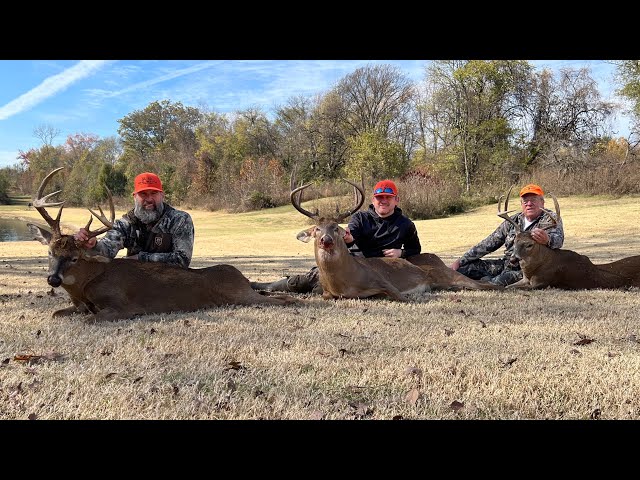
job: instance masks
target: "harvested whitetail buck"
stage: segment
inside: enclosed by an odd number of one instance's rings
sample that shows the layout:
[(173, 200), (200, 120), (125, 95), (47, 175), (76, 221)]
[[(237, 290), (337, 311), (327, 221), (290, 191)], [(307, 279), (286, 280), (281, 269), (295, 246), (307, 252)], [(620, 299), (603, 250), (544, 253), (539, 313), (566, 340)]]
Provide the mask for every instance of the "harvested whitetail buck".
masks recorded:
[[(72, 298), (73, 306), (53, 312), (53, 317), (78, 313), (93, 314), (89, 321), (116, 320), (144, 314), (195, 310), (232, 304), (239, 305), (265, 304), (270, 305), (282, 305), (299, 302), (292, 297), (284, 295), (266, 297), (251, 289), (248, 279), (237, 269), (230, 265), (218, 265), (200, 269), (184, 268), (176, 265), (120, 259), (111, 259), (77, 246), (73, 236), (61, 234), (60, 219), (64, 202), (47, 203), (47, 199), (61, 191), (57, 191), (42, 197), (43, 192), (49, 179), (63, 167), (51, 171), (42, 182), (33, 205), (51, 228), (51, 232), (29, 223), (30, 229), (38, 241), (49, 246), (49, 274), (47, 281), (53, 287), (62, 286)], [(91, 217), (85, 228), (92, 238), (111, 229), (115, 216), (113, 201), (108, 190), (111, 218), (107, 219), (99, 206), (100, 216), (89, 209), (105, 226), (90, 232)], [(55, 220), (50, 217), (45, 207), (61, 206)]]
[[(512, 223), (516, 229), (516, 233), (512, 258), (518, 261), (523, 272), (523, 279), (506, 287), (511, 288), (533, 289), (551, 287), (570, 290), (583, 289), (615, 289), (635, 286), (640, 287), (640, 256), (631, 256), (611, 263), (595, 265), (588, 257), (571, 250), (559, 249), (552, 249), (545, 245), (536, 242), (531, 236), (531, 231), (521, 231), (520, 227), (509, 215), (508, 204), (510, 189), (505, 201), (504, 211), (501, 211), (501, 196), (498, 203), (498, 216)], [(553, 198), (556, 211), (556, 223), (561, 221), (559, 204), (555, 196), (550, 194)]]
[(502, 287), (488, 283), (478, 282), (448, 268), (440, 258), (432, 254), (423, 254), (412, 256), (407, 259), (383, 257), (357, 257), (351, 255), (343, 239), (345, 230), (338, 224), (358, 210), (364, 202), (363, 188), (348, 180), (344, 180), (354, 187), (356, 202), (355, 207), (343, 213), (338, 213), (333, 217), (321, 217), (318, 211), (311, 213), (300, 206), (302, 191), (311, 184), (306, 184), (294, 189), (295, 182), (292, 176), (290, 197), (293, 205), (299, 212), (315, 221), (317, 224), (299, 233), (297, 239), (306, 243), (314, 238), (314, 251), (324, 298), (363, 298), (375, 296), (386, 296), (397, 301), (408, 301), (406, 294), (418, 294), (428, 292), (432, 289), (458, 290), (463, 288), (472, 289), (502, 289)]

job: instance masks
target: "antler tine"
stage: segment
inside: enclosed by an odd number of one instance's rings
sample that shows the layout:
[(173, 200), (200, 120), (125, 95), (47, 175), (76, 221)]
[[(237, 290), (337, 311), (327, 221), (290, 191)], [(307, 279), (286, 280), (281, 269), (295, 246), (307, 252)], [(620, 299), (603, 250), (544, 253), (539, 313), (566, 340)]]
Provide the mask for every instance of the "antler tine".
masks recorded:
[(43, 197), (34, 199), (33, 205), (39, 207), (52, 207), (64, 205), (64, 201), (54, 202), (48, 202), (49, 198), (58, 194), (62, 191), (60, 190), (48, 194)]
[(516, 232), (520, 232), (520, 226), (508, 215), (515, 210), (508, 211), (508, 206), (509, 198), (514, 185), (511, 185), (507, 193), (505, 200), (504, 211), (501, 211), (501, 206), (503, 195), (500, 195), (498, 203), (498, 211), (497, 215), (507, 221), (511, 223), (516, 228)]
[(560, 209), (559, 204), (554, 194), (553, 193), (549, 193), (553, 200), (554, 201), (556, 217), (552, 216), (554, 215), (549, 215), (552, 221), (552, 224), (548, 226), (543, 228), (545, 230), (549, 230), (557, 226), (558, 222), (561, 220), (560, 213)]
[[(361, 187), (355, 183), (343, 178), (342, 180), (346, 182), (354, 187), (354, 193), (356, 196), (356, 205), (349, 210), (337, 215), (336, 221), (339, 223), (340, 222), (354, 213), (359, 210), (364, 202), (365, 197), (364, 194), (364, 187)], [(359, 199), (357, 198), (359, 194)], [(363, 178), (362, 181), (363, 184)]]
[[(46, 186), (53, 175), (65, 167), (58, 167), (49, 173), (42, 181), (37, 192), (36, 197), (33, 202), (33, 205), (47, 223), (52, 229), (52, 233), (57, 236), (61, 235), (60, 224), (61, 213), (63, 208), (64, 202), (48, 202), (49, 198), (61, 192), (61, 190), (51, 193), (43, 197), (43, 193)], [(56, 206), (60, 206), (57, 216), (55, 220), (48, 214), (45, 207), (54, 207)]]
[[(113, 223), (115, 219), (115, 210), (111, 193), (109, 189), (105, 186), (108, 196), (110, 207), (111, 220), (107, 219), (101, 207), (98, 204), (98, 208), (101, 214), (98, 214), (88, 207), (88, 209), (92, 215), (90, 219), (85, 228), (88, 233), (88, 238), (92, 238), (105, 232), (113, 228)], [(104, 226), (94, 231), (90, 231), (89, 228), (94, 215), (97, 218), (102, 222)]]
[(306, 210), (300, 206), (300, 200), (302, 197), (302, 191), (312, 183), (307, 183), (306, 185), (302, 185), (295, 189), (290, 192), (289, 196), (294, 208), (304, 215), (310, 218), (317, 219), (320, 215), (317, 208), (315, 213), (311, 213), (310, 211)]
[[(291, 173), (290, 182), (290, 189), (291, 193), (290, 196), (293, 206), (299, 211), (305, 215), (314, 218), (318, 216), (318, 210), (316, 209), (315, 215), (303, 209), (301, 209), (300, 205), (302, 201), (304, 188), (308, 187), (311, 184), (305, 185), (303, 189), (302, 181), (298, 187), (296, 187), (296, 180), (297, 166), (294, 166)], [(297, 192), (297, 196), (294, 199), (294, 191)]]
[(558, 221), (560, 218), (560, 208), (557, 199), (553, 193), (549, 193), (549, 194), (552, 198), (553, 199), (557, 217)]

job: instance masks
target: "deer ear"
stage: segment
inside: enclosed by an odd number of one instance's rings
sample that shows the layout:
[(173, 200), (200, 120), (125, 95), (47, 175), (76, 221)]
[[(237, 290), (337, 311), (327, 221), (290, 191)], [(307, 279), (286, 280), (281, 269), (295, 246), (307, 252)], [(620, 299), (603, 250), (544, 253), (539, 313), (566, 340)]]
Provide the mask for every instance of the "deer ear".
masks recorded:
[(38, 241), (44, 245), (49, 245), (50, 241), (51, 241), (52, 235), (49, 231), (42, 229), (36, 225), (29, 223), (27, 223), (28, 228), (34, 236), (34, 240)]
[(296, 238), (300, 241), (307, 243), (313, 238), (313, 233), (316, 227), (317, 226), (314, 226), (302, 231), (297, 234)]

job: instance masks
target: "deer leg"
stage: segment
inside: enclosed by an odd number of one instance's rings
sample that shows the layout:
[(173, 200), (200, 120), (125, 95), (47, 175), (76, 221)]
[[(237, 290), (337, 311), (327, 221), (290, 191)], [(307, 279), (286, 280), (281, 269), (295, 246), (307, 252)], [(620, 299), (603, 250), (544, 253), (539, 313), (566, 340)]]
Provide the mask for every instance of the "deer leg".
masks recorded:
[(402, 302), (407, 302), (409, 301), (400, 291), (396, 289), (392, 290), (388, 289), (383, 292), (384, 293), (390, 298), (390, 299)]
[(431, 292), (431, 288), (429, 284), (428, 283), (424, 283), (419, 285), (412, 289), (402, 292), (405, 296), (408, 295), (420, 295), (425, 293), (429, 293)]
[(111, 308), (104, 308), (84, 321), (86, 323), (91, 324), (100, 322), (109, 321), (113, 321), (128, 318), (129, 315), (118, 310)]
[(74, 305), (63, 309), (56, 310), (52, 315), (52, 317), (56, 317), (67, 316), (77, 313), (82, 313), (80, 314), (88, 313), (88, 311), (85, 306), (85, 308), (79, 307)]
[(526, 277), (523, 277), (522, 279), (512, 284), (506, 286), (505, 288), (508, 289), (532, 289), (534, 288)]

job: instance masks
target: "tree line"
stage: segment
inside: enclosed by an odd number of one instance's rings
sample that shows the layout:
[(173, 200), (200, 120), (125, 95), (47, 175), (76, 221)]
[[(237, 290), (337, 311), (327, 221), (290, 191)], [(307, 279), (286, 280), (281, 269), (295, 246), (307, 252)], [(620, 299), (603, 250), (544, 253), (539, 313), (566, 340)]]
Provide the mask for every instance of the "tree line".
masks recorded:
[[(8, 190), (31, 195), (48, 172), (59, 166), (66, 167), (54, 188), (62, 190), (68, 205), (86, 206), (105, 199), (104, 184), (114, 195), (129, 198), (134, 175), (151, 170), (161, 175), (170, 203), (200, 208), (242, 210), (265, 208), (289, 203), (289, 176), (294, 168), (300, 180), (328, 183), (341, 177), (360, 179), (393, 178), (412, 185), (413, 190), (447, 188), (453, 202), (456, 197), (481, 200), (516, 181), (534, 176), (536, 172), (554, 172), (559, 178), (603, 167), (620, 172), (620, 165), (637, 168), (640, 107), (640, 60), (615, 61), (619, 93), (634, 105), (629, 113), (635, 121), (630, 138), (616, 137), (609, 126), (614, 114), (620, 114), (620, 106), (604, 101), (588, 69), (564, 69), (554, 74), (548, 70), (536, 71), (529, 62), (517, 60), (439, 60), (429, 63), (420, 82), (414, 82), (392, 65), (367, 65), (345, 76), (327, 91), (309, 97), (292, 97), (270, 114), (258, 107), (223, 115), (205, 107), (196, 108), (166, 99), (158, 100), (119, 119), (118, 136), (103, 138), (82, 132), (68, 136), (63, 144), (53, 144), (58, 132), (51, 126), (38, 126), (34, 131), (42, 146), (21, 152), (18, 165), (0, 170), (0, 201), (6, 200)], [(436, 213), (425, 208), (412, 211), (417, 218), (428, 218)]]

